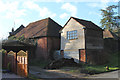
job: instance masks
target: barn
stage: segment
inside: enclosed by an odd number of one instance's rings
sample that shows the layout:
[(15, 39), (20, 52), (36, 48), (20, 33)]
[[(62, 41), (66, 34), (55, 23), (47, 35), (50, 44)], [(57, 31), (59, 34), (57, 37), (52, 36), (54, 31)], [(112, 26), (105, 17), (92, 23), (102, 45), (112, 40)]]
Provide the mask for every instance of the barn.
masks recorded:
[(62, 54), (64, 58), (73, 58), (77, 63), (81, 62), (93, 64), (100, 64), (102, 63), (101, 59), (102, 61), (102, 56), (100, 55), (104, 55), (103, 52), (103, 30), (95, 24), (93, 22), (77, 18), (73, 17), (70, 17), (70, 18), (64, 26), (60, 31), (61, 35), (61, 56)]
[(57, 23), (49, 17), (48, 18), (37, 21), (31, 23), (15, 35), (17, 37), (19, 37), (23, 35), (26, 39), (29, 39), (35, 42), (36, 46), (35, 54), (34, 52), (33, 55), (34, 53), (34, 58), (37, 59), (42, 59), (46, 60), (49, 59), (53, 59), (52, 55), (55, 50), (59, 50), (60, 48), (60, 35), (59, 31), (62, 27)]

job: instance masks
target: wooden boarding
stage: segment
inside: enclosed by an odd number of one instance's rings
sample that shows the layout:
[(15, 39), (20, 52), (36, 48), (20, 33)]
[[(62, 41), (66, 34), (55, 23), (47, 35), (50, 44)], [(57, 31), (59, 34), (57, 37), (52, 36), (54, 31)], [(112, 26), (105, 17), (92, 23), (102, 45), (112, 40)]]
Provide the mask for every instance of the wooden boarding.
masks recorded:
[(7, 62), (6, 67), (8, 68), (9, 66), (10, 71), (16, 73), (16, 53), (12, 51), (10, 51), (7, 55)]
[(4, 67), (5, 67), (10, 70), (10, 71), (19, 75), (23, 77), (27, 77), (28, 75), (28, 52), (27, 51), (25, 52), (22, 50), (21, 49), (18, 53), (14, 53), (16, 52), (10, 51), (8, 54), (6, 51), (4, 58)]
[(18, 52), (17, 55), (17, 74), (23, 77), (27, 77), (28, 75), (28, 55), (27, 51), (25, 52), (22, 50)]
[(79, 49), (79, 57), (80, 61), (85, 62), (86, 62), (86, 54), (84, 49)]

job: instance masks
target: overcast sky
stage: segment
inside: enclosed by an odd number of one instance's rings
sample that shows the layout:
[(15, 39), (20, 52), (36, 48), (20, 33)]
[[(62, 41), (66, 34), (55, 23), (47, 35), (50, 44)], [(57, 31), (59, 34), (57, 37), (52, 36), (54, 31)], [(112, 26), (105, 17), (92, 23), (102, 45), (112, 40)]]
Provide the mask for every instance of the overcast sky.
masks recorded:
[(100, 9), (105, 9), (106, 6), (113, 5), (113, 4), (116, 5), (118, 4), (118, 0), (75, 0), (77, 1), (73, 0), (0, 0), (0, 39), (2, 38), (6, 38), (13, 27), (16, 29), (22, 24), (25, 26), (27, 26), (29, 23), (49, 17), (50, 17), (55, 21), (62, 26), (64, 25), (71, 16), (76, 17), (80, 19), (83, 19), (91, 21), (100, 26), (100, 19), (102, 18), (101, 15)]

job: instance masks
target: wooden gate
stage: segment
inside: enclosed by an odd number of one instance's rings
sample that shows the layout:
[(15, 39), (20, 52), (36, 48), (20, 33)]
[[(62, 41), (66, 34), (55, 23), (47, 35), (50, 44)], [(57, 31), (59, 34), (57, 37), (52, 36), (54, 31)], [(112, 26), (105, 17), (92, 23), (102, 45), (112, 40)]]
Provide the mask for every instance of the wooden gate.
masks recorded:
[(12, 51), (11, 51), (7, 54), (6, 58), (7, 56), (7, 62), (6, 67), (12, 72), (16, 73), (16, 53)]
[(18, 52), (17, 55), (17, 74), (21, 76), (26, 77), (28, 76), (28, 52), (27, 51), (25, 52), (22, 50)]

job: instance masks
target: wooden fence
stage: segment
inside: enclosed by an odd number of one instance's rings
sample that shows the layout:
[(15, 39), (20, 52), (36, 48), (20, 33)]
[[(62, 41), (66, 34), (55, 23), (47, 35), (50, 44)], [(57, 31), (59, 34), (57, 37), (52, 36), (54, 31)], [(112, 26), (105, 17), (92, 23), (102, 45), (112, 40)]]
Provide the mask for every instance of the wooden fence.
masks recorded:
[(28, 52), (27, 51), (25, 52), (22, 50), (21, 49), (18, 53), (14, 53), (16, 52), (10, 51), (8, 54), (6, 51), (4, 58), (3, 56), (4, 60), (4, 64), (3, 62), (4, 67), (11, 71), (12, 72), (17, 74), (23, 77), (27, 77), (28, 75)]

